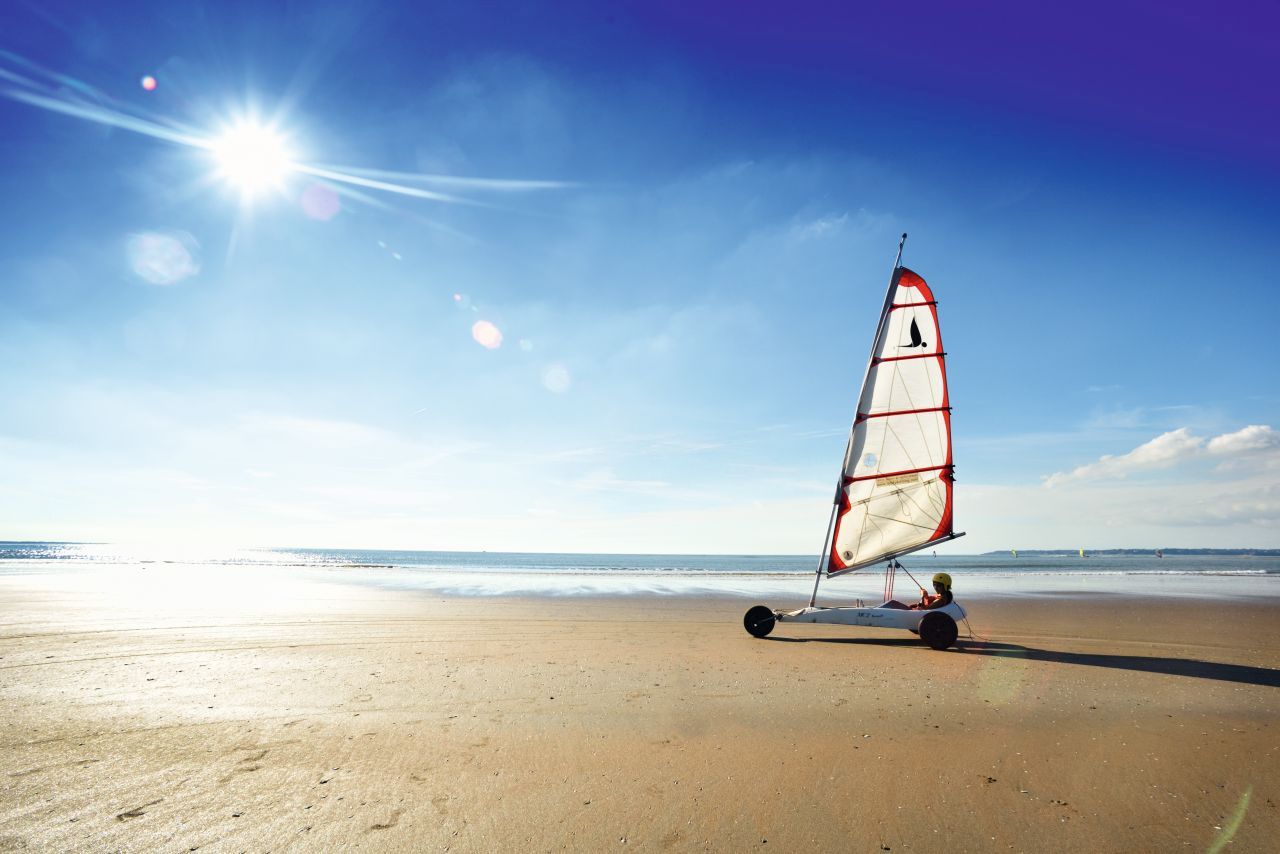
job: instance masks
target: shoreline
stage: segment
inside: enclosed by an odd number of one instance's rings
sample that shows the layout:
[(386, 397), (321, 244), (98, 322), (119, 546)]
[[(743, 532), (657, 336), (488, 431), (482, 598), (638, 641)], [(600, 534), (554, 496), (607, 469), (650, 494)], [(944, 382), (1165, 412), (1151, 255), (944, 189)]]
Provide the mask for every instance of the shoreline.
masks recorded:
[[(510, 597), (569, 599), (624, 597), (717, 598), (807, 604), (813, 585), (813, 572), (656, 571), (649, 569), (552, 570), (467, 568), (463, 569), (362, 567), (271, 564), (210, 564), (179, 562), (96, 563), (91, 561), (14, 561), (0, 562), (0, 579), (18, 577), (54, 578), (108, 576), (127, 586), (142, 576), (173, 586), (216, 575), (228, 585), (301, 581), (484, 599)], [(1280, 574), (1267, 571), (1108, 571), (1077, 570), (1016, 572), (950, 568), (960, 602), (1115, 597), (1236, 602), (1280, 599)], [(883, 601), (883, 573), (870, 570), (824, 581), (819, 590), (819, 604), (874, 604)], [(895, 590), (896, 598), (914, 598), (912, 581), (899, 573)], [(915, 573), (926, 582), (933, 568)]]

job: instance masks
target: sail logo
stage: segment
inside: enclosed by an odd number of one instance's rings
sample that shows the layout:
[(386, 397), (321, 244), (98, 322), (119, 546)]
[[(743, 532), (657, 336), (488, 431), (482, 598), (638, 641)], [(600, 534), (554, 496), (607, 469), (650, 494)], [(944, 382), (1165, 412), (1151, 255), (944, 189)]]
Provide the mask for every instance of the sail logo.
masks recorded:
[(899, 349), (907, 349), (919, 347), (928, 348), (927, 342), (923, 341), (921, 332), (914, 317), (911, 321), (909, 332), (911, 340), (910, 344), (900, 344)]

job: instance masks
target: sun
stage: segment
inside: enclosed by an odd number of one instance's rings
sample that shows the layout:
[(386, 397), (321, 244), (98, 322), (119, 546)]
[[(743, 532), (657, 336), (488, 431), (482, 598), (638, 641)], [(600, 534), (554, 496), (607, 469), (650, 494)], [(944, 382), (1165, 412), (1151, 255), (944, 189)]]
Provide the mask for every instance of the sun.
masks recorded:
[(272, 128), (251, 122), (243, 122), (230, 127), (212, 141), (210, 148), (218, 168), (218, 176), (238, 188), (243, 197), (250, 198), (267, 191), (281, 188), (286, 178), (295, 167), (286, 140)]

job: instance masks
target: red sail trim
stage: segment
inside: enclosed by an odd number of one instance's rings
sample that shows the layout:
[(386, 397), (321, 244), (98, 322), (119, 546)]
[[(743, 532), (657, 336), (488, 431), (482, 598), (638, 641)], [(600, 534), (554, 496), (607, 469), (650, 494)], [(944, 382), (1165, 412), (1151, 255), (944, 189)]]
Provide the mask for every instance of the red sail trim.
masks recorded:
[(828, 557), (827, 575), (840, 571), (845, 566), (839, 557), (837, 547), (839, 531), (845, 515), (853, 508), (846, 489), (851, 481), (846, 475), (842, 479), (842, 486), (839, 491), (840, 503), (835, 526), (832, 532)]
[(906, 360), (926, 358), (939, 358), (943, 357), (947, 354), (943, 352), (936, 352), (934, 353), (927, 353), (910, 355), (887, 357), (878, 357), (873, 359), (873, 365), (878, 365), (882, 363)]
[[(942, 412), (949, 411), (950, 407), (945, 405), (938, 407), (870, 413), (857, 413), (855, 424), (861, 423), (872, 418), (887, 417), (935, 412)], [(946, 398), (946, 392), (944, 386), (944, 403)], [(948, 439), (950, 439), (949, 424), (948, 426)], [(950, 453), (950, 446), (947, 451)]]
[[(947, 452), (946, 467), (941, 476), (946, 486), (946, 496), (944, 513), (931, 539), (943, 538), (953, 533), (954, 487), (953, 447), (951, 425), (951, 408), (949, 404), (949, 386), (945, 366), (942, 371), (943, 396), (941, 401), (944, 409), (943, 415), (947, 440)], [(928, 286), (922, 278), (912, 273), (924, 298), (935, 303), (930, 309), (932, 314), (937, 337), (936, 346), (939, 352), (943, 351), (940, 325), (937, 318), (936, 303)]]
[(895, 309), (912, 307), (933, 306), (937, 305), (936, 301), (921, 301), (923, 302), (918, 302), (899, 304), (891, 304), (890, 308), (891, 310)]
[(933, 534), (932, 539), (937, 539), (948, 536), (953, 532), (953, 494), (954, 474), (949, 466), (943, 473), (941, 479), (946, 483), (946, 497), (944, 514)]
[(923, 278), (908, 268), (899, 267), (898, 284), (901, 287), (906, 287), (915, 288), (920, 290), (924, 299), (928, 301), (933, 301), (933, 296)]
[(925, 472), (948, 469), (952, 466), (948, 463), (942, 465), (918, 468), (898, 471), (852, 477), (845, 477), (844, 480), (846, 486), (854, 482), (878, 479)]

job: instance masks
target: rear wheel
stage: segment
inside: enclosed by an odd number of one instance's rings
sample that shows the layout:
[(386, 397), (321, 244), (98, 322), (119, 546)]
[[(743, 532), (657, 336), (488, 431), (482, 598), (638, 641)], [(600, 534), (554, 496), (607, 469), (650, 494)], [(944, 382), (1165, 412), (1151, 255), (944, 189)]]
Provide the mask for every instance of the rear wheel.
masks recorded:
[(958, 637), (958, 628), (954, 620), (948, 614), (936, 612), (927, 614), (919, 624), (919, 634), (922, 640), (935, 650), (943, 650), (953, 645)]
[(776, 617), (772, 609), (762, 605), (758, 605), (749, 609), (744, 616), (744, 626), (747, 632), (756, 638), (762, 638), (770, 634), (776, 622)]

